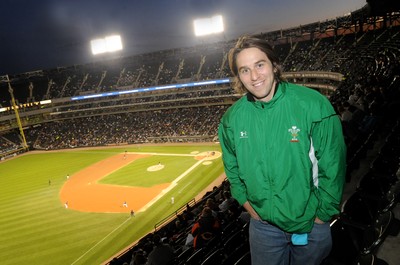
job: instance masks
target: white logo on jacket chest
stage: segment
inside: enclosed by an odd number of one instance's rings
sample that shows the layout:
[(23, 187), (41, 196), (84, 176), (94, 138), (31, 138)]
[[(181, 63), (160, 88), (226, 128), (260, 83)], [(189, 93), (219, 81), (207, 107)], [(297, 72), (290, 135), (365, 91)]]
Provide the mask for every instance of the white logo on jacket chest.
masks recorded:
[(293, 126), (289, 129), (288, 130), (291, 134), (292, 138), (291, 138), (290, 142), (297, 142), (299, 141), (298, 138), (297, 140), (298, 134), (300, 131), (301, 130), (296, 127), (298, 126)]
[(248, 135), (247, 131), (241, 131), (240, 134), (240, 138), (248, 138)]

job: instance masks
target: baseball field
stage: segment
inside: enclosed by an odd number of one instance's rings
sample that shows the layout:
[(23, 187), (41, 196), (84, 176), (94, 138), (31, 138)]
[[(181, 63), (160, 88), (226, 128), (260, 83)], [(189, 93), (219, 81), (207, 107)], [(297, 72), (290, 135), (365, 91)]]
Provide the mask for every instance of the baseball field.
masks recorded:
[(150, 232), (154, 232), (154, 225), (194, 198), (199, 199), (206, 191), (219, 183), (223, 178), (223, 168), (219, 144), (209, 143), (207, 144), (139, 145), (119, 147), (76, 149), (57, 151), (31, 152), (0, 163), (0, 264), (102, 264)]

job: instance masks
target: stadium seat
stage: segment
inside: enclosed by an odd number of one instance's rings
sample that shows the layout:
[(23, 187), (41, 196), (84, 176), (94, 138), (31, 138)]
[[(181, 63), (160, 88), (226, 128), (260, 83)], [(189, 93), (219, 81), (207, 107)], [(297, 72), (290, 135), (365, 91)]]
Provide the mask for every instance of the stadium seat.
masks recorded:
[(359, 255), (356, 259), (352, 265), (389, 265), (387, 262), (381, 259), (380, 259), (373, 254), (369, 253), (371, 254), (361, 255)]
[(389, 211), (383, 213), (377, 217), (374, 224), (365, 229), (363, 234), (362, 243), (361, 241), (362, 247), (362, 254), (367, 254), (375, 252), (386, 237), (390, 231), (389, 229), (394, 218), (393, 212)]
[(225, 253), (226, 257), (223, 262), (222, 265), (233, 265), (241, 259), (244, 254), (250, 251), (250, 248), (248, 243), (244, 243), (232, 250), (226, 249), (225, 248)]
[(177, 263), (181, 263), (184, 262), (193, 254), (194, 250), (192, 247), (188, 247), (188, 248), (182, 251), (178, 256), (176, 260), (177, 260)]
[(223, 244), (224, 249), (228, 251), (232, 251), (237, 248), (244, 244), (248, 244), (242, 230), (239, 230), (232, 234)]
[(187, 261), (183, 264), (188, 265), (194, 265), (201, 264), (201, 263), (204, 259), (204, 248), (201, 248), (197, 250), (186, 260)]
[(236, 265), (247, 265), (251, 264), (251, 257), (250, 252), (246, 252), (236, 263), (233, 264)]
[(324, 261), (321, 265), (335, 265), (339, 264), (344, 265), (352, 265), (358, 256), (359, 250), (357, 242), (353, 240), (352, 236), (347, 226), (345, 226), (340, 218), (336, 218), (331, 224), (332, 244), (332, 249), (329, 255)]
[(228, 238), (241, 229), (241, 227), (240, 220), (239, 222), (236, 218), (235, 220), (233, 220), (227, 224), (222, 228), (221, 239), (224, 240), (228, 239)]
[(369, 205), (366, 199), (364, 199), (360, 192), (355, 191), (343, 204), (341, 211), (341, 219), (355, 226), (361, 227), (365, 228), (373, 223), (375, 218), (377, 214), (377, 209), (371, 205)]
[(374, 211), (384, 212), (389, 210), (393, 208), (396, 204), (398, 200), (398, 195), (399, 193), (396, 188), (397, 184), (393, 184), (385, 178), (371, 172), (370, 172), (363, 176), (358, 185), (357, 190), (366, 202), (368, 200), (368, 204), (376, 210)]
[(210, 265), (221, 264), (221, 263), (224, 259), (224, 252), (222, 248), (218, 248), (212, 252), (211, 253), (201, 264), (202, 265)]

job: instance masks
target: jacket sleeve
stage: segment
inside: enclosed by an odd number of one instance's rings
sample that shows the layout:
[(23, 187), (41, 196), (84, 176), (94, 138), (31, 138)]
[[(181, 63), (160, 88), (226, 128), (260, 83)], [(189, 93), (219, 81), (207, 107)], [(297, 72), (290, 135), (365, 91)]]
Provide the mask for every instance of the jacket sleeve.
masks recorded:
[(345, 144), (340, 120), (338, 116), (333, 114), (315, 123), (312, 132), (312, 139), (315, 153), (318, 163), (318, 179), (316, 184), (319, 198), (319, 207), (316, 214), (318, 218), (325, 222), (327, 222), (335, 215), (339, 213), (345, 179), (346, 169), (346, 148)]
[(247, 201), (246, 191), (245, 187), (243, 183), (239, 177), (239, 172), (234, 143), (234, 139), (232, 131), (223, 119), (220, 124), (218, 132), (220, 144), (221, 145), (223, 162), (226, 175), (230, 183), (232, 197), (236, 199), (241, 206)]

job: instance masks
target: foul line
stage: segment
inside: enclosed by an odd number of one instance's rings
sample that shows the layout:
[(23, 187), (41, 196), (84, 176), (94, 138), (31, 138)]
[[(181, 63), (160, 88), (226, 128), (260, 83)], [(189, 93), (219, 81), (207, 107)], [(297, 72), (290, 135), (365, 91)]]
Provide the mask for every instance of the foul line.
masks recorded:
[(147, 152), (127, 152), (127, 154), (136, 154), (147, 155), (164, 156), (187, 156), (192, 157), (199, 156), (200, 153), (196, 154), (180, 154), (164, 153)]
[(98, 245), (102, 242), (113, 233), (117, 230), (129, 220), (132, 218), (127, 218), (126, 220), (113, 230), (102, 239), (98, 242), (82, 255), (76, 260), (72, 263), (70, 264), (72, 265), (79, 261), (81, 259), (88, 253)]

